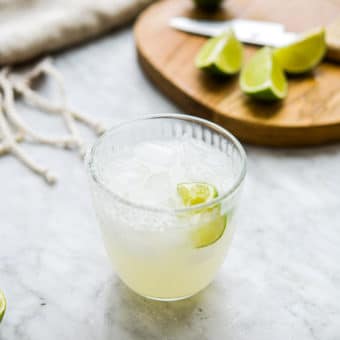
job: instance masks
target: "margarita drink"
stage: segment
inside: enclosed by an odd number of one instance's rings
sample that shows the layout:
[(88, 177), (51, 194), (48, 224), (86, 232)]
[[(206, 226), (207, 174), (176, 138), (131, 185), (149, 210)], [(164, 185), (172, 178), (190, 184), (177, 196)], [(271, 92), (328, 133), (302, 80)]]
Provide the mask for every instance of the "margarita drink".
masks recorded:
[[(234, 229), (233, 216), (239, 185), (243, 178), (244, 156), (243, 151), (224, 139), (222, 135), (186, 121), (181, 122), (180, 132), (165, 133), (163, 119), (170, 125), (176, 123), (177, 117), (187, 117), (174, 115), (167, 118), (157, 118), (143, 121), (146, 125), (159, 124), (158, 128), (161, 132), (147, 136), (138, 129), (140, 135), (137, 141), (129, 143), (117, 143), (113, 141), (120, 133), (118, 128), (105, 135), (93, 148), (89, 158), (89, 166), (93, 181), (94, 202), (101, 228), (105, 246), (114, 267), (120, 278), (134, 291), (146, 297), (164, 300), (175, 300), (193, 295), (208, 285), (223, 261), (230, 244)], [(194, 129), (206, 134), (206, 138), (199, 138)], [(127, 129), (129, 125), (124, 125), (121, 129)], [(140, 125), (141, 120), (134, 123)]]

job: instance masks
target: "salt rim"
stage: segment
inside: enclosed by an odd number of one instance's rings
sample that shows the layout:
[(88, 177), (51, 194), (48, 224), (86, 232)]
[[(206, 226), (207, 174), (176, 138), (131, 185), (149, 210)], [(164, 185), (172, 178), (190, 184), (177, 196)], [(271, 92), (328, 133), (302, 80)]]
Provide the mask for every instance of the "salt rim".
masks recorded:
[[(240, 186), (245, 178), (247, 167), (246, 154), (244, 149), (240, 142), (227, 130), (216, 124), (201, 118), (195, 117), (190, 115), (170, 113), (163, 113), (161, 114), (147, 115), (115, 125), (100, 136), (87, 151), (85, 158), (85, 162), (88, 173), (95, 183), (99, 185), (99, 187), (116, 200), (122, 204), (129, 206), (135, 209), (145, 210), (151, 212), (169, 214), (178, 214), (196, 211), (210, 206), (219, 203), (226, 198), (233, 195)], [(99, 177), (96, 172), (95, 163), (96, 150), (104, 138), (105, 138), (121, 128), (139, 121), (155, 119), (168, 119), (173, 119), (182, 120), (195, 123), (207, 127), (220, 134), (225, 138), (229, 140), (233, 143), (240, 155), (241, 159), (241, 170), (237, 178), (227, 191), (216, 198), (208, 202), (196, 205), (192, 207), (169, 209), (171, 208), (159, 208), (155, 206), (139, 204), (121, 197), (109, 188), (106, 185)]]

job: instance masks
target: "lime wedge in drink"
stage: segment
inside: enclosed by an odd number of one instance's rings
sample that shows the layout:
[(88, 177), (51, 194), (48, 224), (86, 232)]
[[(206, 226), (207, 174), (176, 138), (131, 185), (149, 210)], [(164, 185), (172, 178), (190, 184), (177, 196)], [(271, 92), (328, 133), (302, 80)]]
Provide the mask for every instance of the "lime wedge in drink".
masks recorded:
[(255, 54), (244, 67), (241, 73), (240, 84), (242, 91), (252, 97), (262, 100), (273, 101), (271, 100), (283, 99), (287, 94), (288, 84), (284, 73), (280, 65), (273, 54), (272, 49), (265, 47), (255, 53)]
[(199, 204), (205, 203), (217, 197), (218, 193), (215, 187), (206, 183), (195, 182), (193, 183), (182, 183), (177, 185), (177, 191), (182, 200), (183, 204), (188, 207)]
[(6, 309), (6, 299), (4, 294), (0, 289), (0, 322), (1, 322), (5, 313)]
[(314, 30), (301, 36), (302, 37), (295, 42), (286, 46), (279, 48), (274, 51), (274, 55), (281, 65), (283, 69), (289, 73), (296, 74), (300, 73), (304, 73), (311, 70), (320, 63), (324, 56), (326, 51), (325, 31), (322, 27), (321, 29)]
[(207, 9), (210, 10), (215, 9), (221, 5), (222, 0), (194, 0), (195, 5), (203, 9)]
[(227, 224), (227, 215), (222, 216), (220, 215), (208, 223), (200, 226), (192, 233), (192, 240), (195, 248), (200, 248), (208, 246), (213, 244), (221, 238), (223, 234)]
[[(195, 248), (205, 247), (213, 244), (222, 237), (227, 224), (227, 215), (220, 215), (220, 204), (205, 209), (201, 209), (196, 213), (211, 214), (209, 221), (202, 224), (195, 228), (191, 234), (191, 238)], [(177, 185), (177, 191), (182, 200), (183, 204), (188, 207), (208, 202), (217, 197), (218, 193), (214, 186), (206, 183), (182, 183)]]
[(243, 58), (243, 48), (241, 43), (237, 39), (234, 33), (230, 28), (220, 35), (212, 38), (207, 41), (201, 49), (196, 57), (195, 64), (197, 68), (201, 69), (213, 74), (222, 75), (233, 75), (241, 70)]

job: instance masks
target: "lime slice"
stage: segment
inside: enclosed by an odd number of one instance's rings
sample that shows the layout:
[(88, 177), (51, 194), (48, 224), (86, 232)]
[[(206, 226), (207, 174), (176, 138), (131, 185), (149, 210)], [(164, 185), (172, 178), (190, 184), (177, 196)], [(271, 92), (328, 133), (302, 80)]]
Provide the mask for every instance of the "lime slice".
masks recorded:
[(0, 289), (0, 322), (1, 322), (5, 313), (6, 309), (6, 299), (4, 294)]
[(275, 56), (285, 71), (289, 73), (295, 74), (304, 73), (311, 70), (320, 63), (324, 56), (326, 51), (325, 30), (321, 28), (305, 34), (299, 39), (295, 42), (289, 45), (279, 48), (274, 51)]
[(242, 91), (252, 97), (262, 100), (273, 101), (271, 100), (283, 99), (287, 94), (288, 84), (282, 68), (275, 58), (271, 49), (266, 46), (255, 53), (255, 55), (250, 59), (241, 72), (240, 83)]
[(215, 9), (219, 7), (222, 1), (223, 0), (194, 0), (195, 5), (203, 9), (209, 9), (207, 10)]
[[(227, 225), (227, 215), (220, 215), (220, 206), (219, 204), (207, 209), (201, 209), (195, 213), (200, 213), (205, 216), (209, 221), (198, 226), (191, 232), (191, 239), (195, 248), (202, 248), (213, 244), (221, 238)], [(215, 187), (206, 183), (201, 183), (182, 183), (177, 185), (177, 191), (182, 200), (183, 204), (186, 206), (192, 206), (208, 202), (217, 197), (218, 193)]]
[(220, 35), (210, 39), (206, 42), (197, 55), (195, 62), (196, 67), (213, 74), (222, 75), (233, 75), (241, 70), (243, 58), (243, 51), (242, 44), (237, 39), (235, 35), (231, 29), (229, 29)]

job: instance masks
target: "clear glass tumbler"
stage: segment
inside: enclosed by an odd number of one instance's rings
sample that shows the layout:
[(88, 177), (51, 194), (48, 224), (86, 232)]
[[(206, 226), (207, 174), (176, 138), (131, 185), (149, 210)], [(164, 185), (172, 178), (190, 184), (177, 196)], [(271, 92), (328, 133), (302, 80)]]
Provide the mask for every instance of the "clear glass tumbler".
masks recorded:
[[(235, 227), (233, 221), (235, 207), (246, 172), (246, 156), (243, 148), (234, 136), (222, 127), (205, 120), (187, 115), (173, 114), (162, 114), (137, 119), (114, 127), (99, 138), (88, 152), (86, 163), (90, 179), (94, 204), (107, 252), (118, 275), (125, 284), (139, 294), (148, 298), (167, 301), (180, 300), (191, 296), (203, 289), (211, 282), (224, 259), (230, 244)], [(232, 169), (232, 175), (230, 189), (215, 199), (200, 206), (177, 209), (144, 206), (125, 199), (110, 189), (100, 174), (114, 153), (124, 148), (128, 148), (145, 141), (179, 138), (185, 135), (200, 140), (222, 151), (225, 156), (229, 158)], [(223, 234), (216, 242), (208, 246), (196, 248), (188, 241), (188, 235), (203, 223), (210, 223), (209, 218), (216, 222), (216, 213), (226, 224)]]

